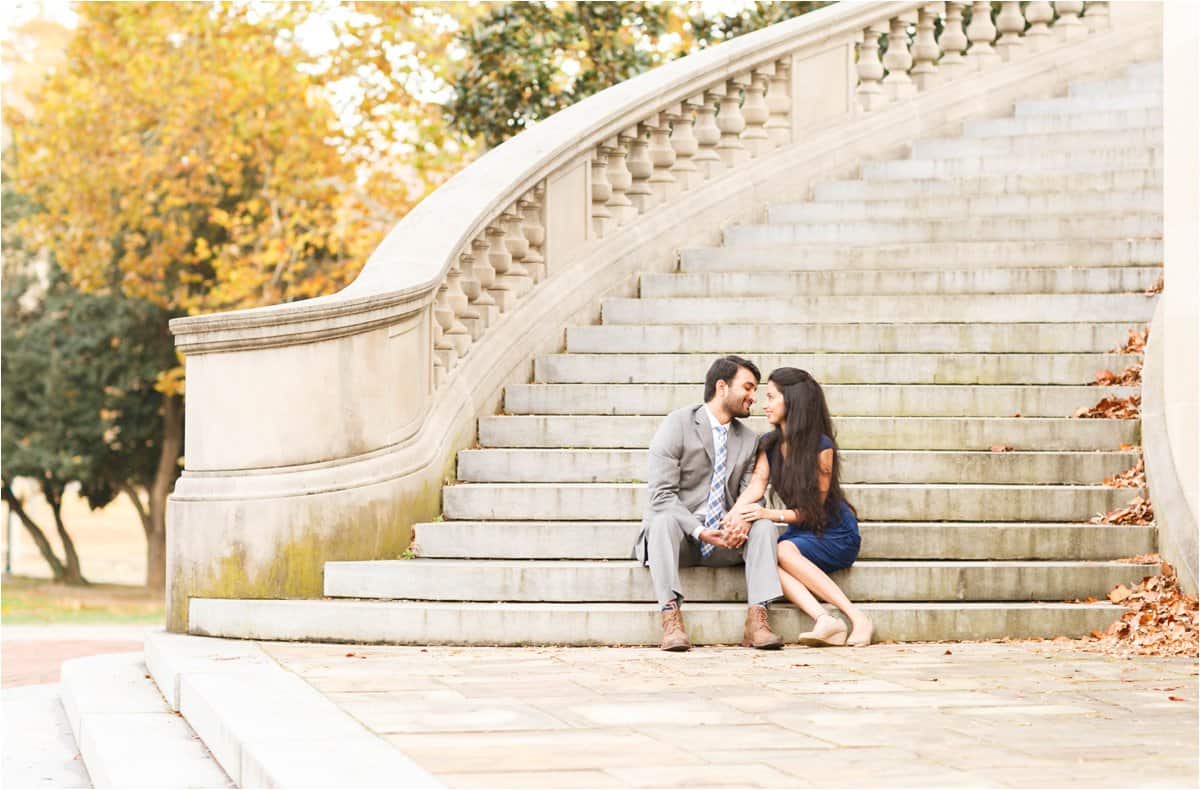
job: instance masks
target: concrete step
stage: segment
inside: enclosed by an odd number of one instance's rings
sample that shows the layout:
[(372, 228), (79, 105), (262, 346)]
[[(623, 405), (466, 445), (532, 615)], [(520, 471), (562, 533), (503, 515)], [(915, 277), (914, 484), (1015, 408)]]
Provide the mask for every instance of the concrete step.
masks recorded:
[(694, 324), (794, 322), (800, 320), (810, 323), (878, 322), (882, 323), (1053, 322), (1079, 323), (1098, 319), (1116, 322), (1148, 323), (1153, 313), (1154, 297), (1142, 294), (948, 294), (932, 299), (927, 294), (893, 295), (824, 296), (795, 295), (784, 298), (678, 298), (660, 299), (638, 298), (608, 298), (602, 302), (602, 321), (606, 324)]
[(1163, 163), (1163, 148), (1141, 147), (1115, 151), (1099, 151), (1057, 152), (1016, 157), (986, 155), (931, 159), (912, 159), (864, 164), (862, 168), (862, 178), (873, 181), (886, 181), (924, 179), (954, 179), (987, 175), (1051, 174), (1057, 176), (1073, 176), (1088, 173), (1112, 173), (1129, 170), (1161, 170)]
[(850, 221), (828, 222), (781, 223), (736, 226), (723, 230), (725, 246), (776, 246), (781, 244), (854, 242), (863, 243), (935, 242), (1016, 239), (1032, 240), (1162, 238), (1162, 215), (1111, 214), (1103, 215), (1041, 217), (997, 217)]
[[(878, 199), (887, 200), (918, 198), (964, 198), (993, 195), (1046, 195), (1070, 201), (1075, 195), (1096, 191), (1113, 192), (1161, 189), (1163, 182), (1161, 169), (1138, 166), (1127, 170), (1067, 173), (1044, 173), (1020, 171), (1014, 174), (997, 174), (954, 177), (927, 175), (902, 179), (867, 181), (862, 179), (830, 181), (815, 185), (813, 192), (814, 200)], [(926, 167), (926, 171), (932, 173), (934, 169)]]
[(1119, 95), (1134, 95), (1157, 94), (1161, 96), (1163, 89), (1163, 83), (1161, 75), (1149, 75), (1147, 76), (1127, 76), (1119, 79), (1100, 81), (1090, 81), (1073, 83), (1069, 86), (1068, 93), (1069, 98), (1086, 98), (1090, 97), (1107, 98)]
[[(831, 384), (824, 388), (829, 406), (835, 416), (924, 416), (1061, 417), (1071, 416), (1080, 406), (1091, 406), (1103, 397), (1125, 398), (1138, 393), (1138, 388), (1081, 386), (995, 385), (916, 385), (894, 386)], [(507, 414), (562, 415), (664, 415), (677, 408), (699, 402), (703, 388), (697, 383), (638, 385), (610, 384), (552, 384), (510, 385), (505, 392), (505, 409)], [(762, 415), (762, 400), (754, 406), (753, 414)]]
[[(661, 637), (660, 615), (655, 605), (642, 603), (450, 603), (418, 601), (191, 599), (189, 625), (196, 634), (270, 640), (408, 644), (503, 645), (657, 645)], [(1088, 604), (1046, 603), (867, 603), (862, 606), (874, 623), (876, 641), (922, 641), (1079, 637), (1105, 628), (1126, 610), (1105, 602)], [(694, 645), (737, 644), (742, 635), (746, 609), (740, 604), (699, 604), (685, 606), (685, 624)], [(792, 644), (800, 633), (811, 628), (811, 620), (792, 606), (776, 604), (770, 608), (771, 627)]]
[(62, 699), (82, 757), (95, 788), (138, 788), (233, 787), (232, 782), (185, 721), (173, 713), (149, 676), (141, 653), (125, 653), (73, 659), (63, 663), (62, 671)]
[(1131, 64), (1125, 68), (1125, 73), (1128, 78), (1138, 79), (1143, 78), (1147, 79), (1152, 78), (1162, 80), (1164, 73), (1162, 60)]
[[(1069, 484), (1096, 484), (1137, 464), (1136, 452), (1015, 452), (993, 453), (989, 451), (842, 450), (840, 474), (843, 483), (909, 483), (1016, 484), (1054, 483)], [(572, 449), (491, 448), (460, 451), (458, 455), (457, 479), (468, 482), (559, 482), (563, 483), (644, 482), (648, 459), (646, 449)]]
[(1122, 344), (1132, 323), (893, 324), (879, 323), (840, 324), (760, 323), (715, 325), (607, 325), (566, 328), (566, 350), (570, 353), (640, 353), (650, 349), (663, 353), (793, 352), (856, 352), (897, 353), (918, 349), (925, 352), (990, 353), (1012, 352), (1041, 353), (1107, 352)]
[(1163, 143), (1162, 129), (1139, 128), (1114, 131), (1096, 131), (1083, 136), (1076, 132), (1056, 132), (1032, 135), (984, 138), (976, 137), (949, 137), (921, 139), (912, 145), (911, 159), (928, 160), (983, 156), (1004, 157), (1026, 157), (1055, 152), (1108, 151), (1161, 147)]
[[(1025, 451), (1073, 451), (1118, 450), (1122, 444), (1135, 445), (1139, 442), (1139, 420), (1105, 420), (1101, 419), (878, 417), (844, 417), (836, 420), (838, 446), (844, 449), (881, 450), (983, 450), (1002, 445)], [(479, 441), (484, 448), (647, 448), (662, 419), (657, 416), (514, 416), (503, 415), (479, 418)], [(769, 427), (764, 418), (751, 417), (744, 422), (757, 433), (764, 433)]]
[(1019, 118), (1046, 116), (1055, 117), (1071, 115), (1087, 115), (1112, 112), (1117, 110), (1152, 109), (1161, 109), (1163, 105), (1163, 96), (1161, 92), (1145, 92), (1132, 94), (1108, 96), (1070, 97), (1020, 101), (1015, 104), (1014, 117)]
[(1001, 195), (989, 194), (951, 200), (940, 197), (911, 198), (900, 200), (854, 200), (777, 204), (768, 207), (768, 223), (836, 221), (950, 218), (971, 218), (1013, 216), (1036, 217), (1067, 216), (1084, 216), (1095, 213), (1115, 213), (1119, 212), (1161, 214), (1163, 209), (1162, 190), (1136, 190), (1117, 192), (1081, 192), (1065, 195), (1042, 193)]
[[(1162, 274), (1161, 267), (1110, 267), (1059, 269), (1041, 268), (970, 270), (850, 271), (689, 273), (685, 274), (643, 274), (640, 278), (640, 297), (645, 298), (767, 296), (802, 294), (809, 296), (846, 296), (867, 295), (1044, 293), (1065, 294), (1100, 293), (1144, 293)], [(802, 226), (772, 225), (755, 228), (797, 228)], [(830, 229), (858, 226), (830, 225)]]
[(1003, 118), (969, 121), (964, 126), (964, 137), (995, 137), (1020, 136), (1066, 132), (1095, 132), (1162, 128), (1163, 114), (1161, 108), (1144, 109), (1130, 109), (1060, 116), (1031, 116), (1019, 118), (1007, 117)]
[[(432, 601), (575, 602), (651, 602), (655, 600), (649, 572), (637, 561), (493, 561), (424, 559), (403, 561), (331, 562), (325, 564), (325, 593), (327, 597), (403, 599)], [(1079, 561), (1049, 562), (1007, 561), (862, 561), (832, 575), (851, 601), (1064, 601), (1090, 597), (1101, 598), (1118, 583), (1130, 585), (1160, 570), (1157, 564)], [(688, 602), (743, 602), (746, 594), (743, 566), (717, 568), (693, 567), (681, 569), (681, 583)]]
[(1064, 267), (1142, 265), (1161, 265), (1163, 257), (1162, 239), (1128, 239), (1119, 241), (1005, 241), (883, 245), (867, 246), (823, 244), (802, 244), (752, 248), (686, 248), (680, 251), (680, 268), (682, 272), (753, 270), (820, 270), (945, 268), (952, 269), (1008, 267), (1026, 268), (1035, 266)]
[[(156, 682), (168, 695), (173, 705), (207, 745), (238, 788), (437, 788), (443, 785), (399, 750), (356, 720), (303, 679), (284, 668), (254, 644), (158, 632), (147, 637), (146, 655)], [(188, 619), (193, 632), (202, 633), (202, 623)], [(228, 636), (250, 637), (249, 631)]]
[[(1026, 521), (1077, 522), (1126, 504), (1139, 491), (1101, 486), (915, 484), (845, 484), (846, 497), (865, 519), (908, 521)], [(447, 519), (554, 520), (621, 520), (642, 518), (648, 502), (647, 487), (641, 483), (564, 484), (558, 483), (465, 483), (443, 487), (443, 514)]]
[[(1101, 370), (1119, 371), (1139, 360), (1138, 355), (1116, 354), (970, 354), (900, 353), (896, 354), (759, 354), (754, 360), (764, 376), (777, 367), (791, 366), (808, 370), (823, 384), (1056, 384), (1075, 385), (1087, 383)], [(541, 383), (697, 383), (702, 381), (714, 358), (707, 354), (559, 354), (535, 358), (535, 381)]]
[[(1033, 559), (1040, 560), (1106, 560), (1116, 557), (1130, 557), (1155, 551), (1157, 531), (1152, 527), (1079, 524), (1015, 523), (864, 522), (859, 526), (863, 541), (860, 559), (999, 560)], [(641, 527), (638, 521), (448, 521), (415, 525), (414, 549), (418, 558), (586, 560), (627, 560)]]

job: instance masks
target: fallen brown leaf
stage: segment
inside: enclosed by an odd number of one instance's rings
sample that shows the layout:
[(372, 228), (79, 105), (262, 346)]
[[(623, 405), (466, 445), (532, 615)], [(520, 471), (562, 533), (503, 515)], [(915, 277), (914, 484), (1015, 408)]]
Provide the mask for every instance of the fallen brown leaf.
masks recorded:
[(1146, 525), (1154, 522), (1154, 514), (1152, 506), (1149, 500), (1142, 497), (1135, 497), (1124, 507), (1115, 509), (1105, 514), (1099, 514), (1090, 519), (1090, 523), (1097, 524), (1127, 524)]
[(1172, 695), (1169, 695), (1168, 698), (1171, 701), (1186, 701), (1185, 698), (1180, 697)]
[(1156, 294), (1160, 293), (1164, 290), (1165, 282), (1164, 276), (1160, 275), (1157, 279), (1144, 293), (1148, 295)]
[(1128, 329), (1128, 336), (1124, 344), (1113, 349), (1112, 353), (1144, 353), (1145, 347), (1148, 340), (1149, 326), (1141, 328), (1141, 330), (1133, 329)]
[(1134, 362), (1118, 374), (1106, 369), (1097, 372), (1094, 384), (1105, 386), (1135, 386), (1141, 384), (1142, 363)]
[(1134, 419), (1140, 417), (1140, 407), (1141, 399), (1140, 395), (1132, 395), (1127, 398), (1105, 397), (1093, 406), (1080, 408), (1074, 413), (1073, 418)]
[(994, 445), (990, 447), (990, 452), (995, 453), (1000, 453), (1011, 452), (1014, 450), (1014, 446), (1005, 445)]

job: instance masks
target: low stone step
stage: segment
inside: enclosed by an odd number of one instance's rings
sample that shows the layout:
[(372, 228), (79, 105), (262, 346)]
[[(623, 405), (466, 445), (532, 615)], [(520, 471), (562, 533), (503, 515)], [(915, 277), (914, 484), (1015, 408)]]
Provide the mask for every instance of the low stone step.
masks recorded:
[(927, 294), (891, 295), (823, 296), (796, 295), (783, 298), (608, 298), (602, 302), (602, 321), (606, 324), (708, 324), (728, 322), (766, 323), (804, 321), (810, 323), (842, 323), (860, 321), (901, 323), (966, 322), (1085, 322), (1101, 317), (1109, 321), (1148, 322), (1153, 312), (1154, 298), (1143, 294), (1015, 294), (945, 294), (931, 300)]
[(1124, 212), (1162, 214), (1163, 199), (1161, 190), (1135, 190), (1114, 192), (1091, 191), (1068, 194), (1035, 193), (1029, 194), (988, 194), (949, 200), (944, 197), (919, 197), (895, 200), (852, 200), (777, 204), (768, 207), (768, 223), (828, 221), (885, 220), (917, 218), (949, 218), (1015, 216), (1083, 216), (1094, 213)]
[(916, 177), (869, 181), (860, 179), (823, 182), (814, 186), (813, 195), (815, 200), (878, 199), (890, 200), (916, 198), (965, 198), (990, 195), (1033, 195), (1070, 196), (1091, 191), (1132, 191), (1162, 188), (1162, 174), (1159, 168), (1134, 167), (1126, 170), (1104, 170), (1093, 172), (1059, 173), (1045, 173), (1022, 171), (1010, 174), (983, 174), (955, 177), (927, 175)]
[(684, 272), (751, 270), (820, 270), (947, 268), (951, 269), (1004, 267), (1160, 265), (1163, 259), (1161, 239), (1129, 239), (1117, 241), (1008, 241), (928, 243), (864, 246), (828, 244), (798, 244), (769, 247), (738, 247), (686, 248), (680, 251), (680, 269)]
[[(655, 600), (649, 572), (638, 561), (495, 561), (421, 559), (404, 561), (329, 562), (325, 566), (325, 593), (328, 597), (401, 599), (434, 601), (575, 602), (651, 602)], [(1102, 597), (1117, 584), (1130, 585), (1160, 570), (1157, 564), (1077, 561), (1059, 562), (1000, 561), (911, 561), (862, 561), (832, 576), (850, 599), (856, 601), (1060, 601)], [(745, 600), (745, 578), (742, 566), (720, 568), (692, 567), (681, 569), (681, 582), (688, 602), (740, 602)]]
[(1128, 65), (1125, 70), (1126, 76), (1130, 78), (1154, 78), (1162, 80), (1164, 74), (1163, 63), (1160, 59), (1152, 61), (1147, 61)]
[[(1124, 505), (1139, 491), (1102, 486), (915, 484), (845, 484), (845, 495), (864, 519), (908, 521), (1025, 521), (1076, 522)], [(641, 518), (647, 507), (648, 495), (645, 483), (562, 484), (558, 483), (465, 483), (442, 488), (443, 514), (447, 519), (554, 520), (623, 520)]]
[[(767, 296), (798, 294), (809, 296), (844, 296), (867, 295), (1044, 293), (1065, 294), (1100, 293), (1144, 293), (1162, 274), (1161, 267), (1109, 267), (1061, 269), (1040, 268), (979, 270), (850, 271), (689, 273), (685, 274), (643, 274), (640, 278), (640, 297), (645, 298)], [(754, 228), (801, 228), (793, 225), (771, 225)], [(850, 226), (830, 225), (831, 229)]]
[(922, 139), (914, 143), (911, 155), (913, 159), (939, 159), (983, 155), (1020, 157), (1050, 152), (1073, 151), (1121, 150), (1135, 148), (1151, 148), (1161, 146), (1163, 141), (1162, 130), (1158, 128), (1138, 128), (1112, 131), (1095, 131), (1085, 135), (1069, 131), (1016, 136), (983, 138), (979, 137), (955, 137)]
[(1062, 152), (1014, 157), (984, 155), (980, 156), (932, 159), (915, 159), (870, 163), (862, 166), (862, 177), (867, 180), (952, 179), (985, 175), (1053, 174), (1058, 176), (1102, 172), (1108, 173), (1130, 170), (1161, 170), (1163, 163), (1163, 149), (1144, 147), (1115, 151), (1094, 151)]
[[(1072, 416), (1078, 408), (1095, 404), (1102, 397), (1126, 398), (1139, 392), (1137, 388), (1081, 386), (997, 385), (909, 385), (895, 386), (831, 384), (824, 388), (829, 407), (835, 416), (928, 416), (1061, 417)], [(703, 388), (698, 383), (635, 385), (613, 384), (552, 384), (510, 385), (505, 392), (505, 409), (508, 414), (578, 415), (664, 415), (677, 408), (699, 402)], [(762, 415), (762, 400), (754, 406), (753, 414)]]
[(64, 663), (62, 669), (62, 699), (82, 758), (94, 787), (133, 788), (233, 787), (230, 779), (184, 720), (173, 713), (149, 676), (141, 653), (125, 653), (73, 659)]
[(1163, 104), (1163, 95), (1159, 92), (1148, 92), (1122, 95), (1075, 98), (1057, 98), (1020, 101), (1015, 104), (1014, 117), (1019, 118), (1042, 116), (1086, 115), (1111, 112), (1117, 110), (1148, 109), (1160, 109)]
[(1094, 132), (1146, 128), (1162, 128), (1163, 114), (1160, 107), (1155, 108), (1115, 110), (1085, 114), (1074, 114), (1062, 116), (1031, 116), (1019, 118), (1010, 117), (969, 121), (964, 125), (964, 135), (968, 137), (990, 137), (1019, 136), (1065, 132)]
[(937, 242), (1019, 238), (1027, 240), (1043, 239), (1162, 238), (1162, 215), (1111, 214), (1103, 215), (1042, 217), (996, 217), (933, 219), (875, 220), (832, 222), (780, 223), (731, 227), (724, 230), (724, 243), (728, 246), (773, 246), (782, 244), (849, 242), (860, 243)]
[[(994, 446), (1009, 446), (1022, 451), (1090, 450), (1118, 450), (1121, 444), (1136, 445), (1139, 440), (1139, 421), (1133, 420), (1018, 418), (842, 417), (836, 423), (838, 444), (842, 449), (883, 450), (987, 450)], [(504, 415), (479, 418), (479, 442), (486, 448), (647, 448), (663, 417), (655, 416), (515, 416)], [(769, 427), (764, 418), (751, 417), (744, 422), (757, 433), (764, 433)]]
[[(765, 377), (775, 368), (789, 366), (806, 369), (823, 384), (1083, 384), (1093, 380), (1097, 372), (1104, 370), (1119, 371), (1141, 359), (1135, 354), (968, 354), (900, 353), (896, 354), (758, 354), (753, 360)], [(535, 358), (535, 381), (543, 383), (701, 383), (714, 358), (711, 354), (558, 354)], [(724, 317), (717, 320), (738, 320)]]
[[(538, 603), (450, 603), (417, 601), (191, 599), (189, 627), (195, 634), (265, 640), (408, 644), (501, 645), (657, 645), (661, 637), (660, 614), (652, 604), (598, 603), (566, 604)], [(1086, 604), (1046, 603), (867, 603), (862, 606), (874, 623), (876, 641), (929, 641), (1077, 637), (1103, 630), (1126, 610), (1105, 602)], [(746, 609), (740, 604), (698, 604), (685, 606), (685, 623), (693, 645), (736, 644), (741, 640)], [(811, 620), (792, 606), (779, 604), (770, 607), (770, 625), (791, 644), (800, 633), (811, 628)]]
[(1115, 323), (905, 324), (863, 323), (852, 324), (758, 323), (754, 324), (692, 325), (608, 325), (566, 328), (566, 350), (570, 353), (641, 353), (651, 349), (660, 353), (730, 353), (735, 350), (744, 355), (757, 352), (825, 353), (850, 352), (902, 353), (918, 349), (924, 352), (989, 353), (1015, 352), (1036, 353), (1108, 352), (1122, 344), (1134, 326), (1129, 323)]
[[(1155, 551), (1156, 531), (1153, 527), (1081, 524), (1013, 523), (863, 522), (859, 527), (863, 540), (860, 559), (1001, 560), (1026, 559), (1049, 560), (1108, 560), (1114, 557), (1131, 557)], [(595, 559), (628, 560), (641, 526), (639, 521), (447, 521), (415, 525), (414, 551), (418, 557), (461, 559)]]
[(1126, 76), (1122, 78), (1102, 81), (1088, 81), (1071, 83), (1068, 90), (1068, 96), (1074, 98), (1096, 97), (1105, 98), (1117, 95), (1134, 95), (1157, 94), (1161, 96), (1163, 89), (1162, 74), (1141, 76)]
[[(1015, 452), (900, 450), (842, 450), (840, 474), (843, 483), (954, 483), (977, 484), (1034, 484), (1039, 483), (1096, 484), (1137, 464), (1137, 452)], [(586, 449), (490, 448), (461, 451), (458, 455), (457, 479), (467, 482), (563, 483), (644, 482), (649, 457), (646, 449)]]

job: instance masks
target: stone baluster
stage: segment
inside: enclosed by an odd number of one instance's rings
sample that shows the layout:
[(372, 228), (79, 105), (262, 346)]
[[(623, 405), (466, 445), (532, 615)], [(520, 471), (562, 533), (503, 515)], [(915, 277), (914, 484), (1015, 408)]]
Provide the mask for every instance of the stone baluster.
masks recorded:
[(533, 288), (533, 279), (523, 262), (529, 251), (529, 244), (523, 233), (521, 213), (518, 204), (515, 202), (503, 212), (499, 225), (505, 229), (504, 243), (510, 257), (509, 269), (504, 278), (517, 298), (523, 296)]
[(607, 179), (607, 155), (601, 146), (593, 155), (591, 162), (592, 210), (591, 212), (594, 238), (603, 238), (613, 217), (607, 205), (612, 196), (612, 189)]
[(761, 157), (772, 148), (766, 127), (770, 114), (765, 98), (768, 78), (771, 69), (770, 65), (754, 69), (745, 76), (749, 81), (745, 89), (745, 100), (741, 110), (745, 123), (745, 129), (741, 136), (742, 142), (751, 158)]
[(998, 59), (998, 55), (992, 45), (996, 35), (996, 29), (991, 18), (991, 2), (984, 1), (972, 3), (972, 18), (966, 32), (971, 44), (967, 54), (967, 62), (977, 70), (982, 71), (992, 66)]
[(472, 299), (472, 303), (480, 313), (482, 327), (481, 333), (498, 321), (500, 308), (495, 298), (494, 291), (496, 284), (496, 273), (491, 265), (489, 251), (490, 243), (485, 232), (472, 241), (474, 262), (473, 273), (479, 285), (478, 296)]
[(946, 2), (946, 17), (939, 45), (944, 52), (938, 64), (939, 72), (939, 83), (951, 80), (961, 72), (966, 64), (966, 60), (963, 54), (967, 47), (968, 41), (963, 29), (963, 18), (964, 2)]
[(935, 37), (935, 22), (940, 11), (939, 4), (928, 4), (920, 8), (912, 49), (913, 66), (910, 73), (913, 80), (919, 90), (926, 90), (936, 83), (938, 73), (936, 62), (941, 52)]
[(912, 14), (901, 14), (889, 21), (888, 48), (883, 57), (883, 64), (888, 72), (882, 82), (889, 100), (906, 99), (916, 94), (916, 87), (908, 73), (913, 64), (908, 35), (908, 25), (918, 20)]
[(741, 91), (749, 82), (747, 77), (740, 75), (727, 80), (725, 87), (725, 92), (720, 102), (717, 124), (722, 136), (716, 147), (722, 162), (726, 168), (735, 168), (749, 157), (740, 137), (746, 125), (740, 106)]
[[(433, 332), (433, 343), (435, 362), (435, 371), (444, 374), (449, 372), (457, 362), (458, 356), (456, 346), (449, 334), (453, 319), (453, 313), (448, 304), (448, 289), (444, 280), (437, 290), (432, 310), (433, 316), (432, 328)], [(440, 385), (441, 379), (436, 382)]]
[(1000, 36), (995, 44), (1003, 60), (1010, 61), (1019, 54), (1024, 43), (1022, 36), (1025, 29), (1025, 21), (1020, 2), (1005, 2), (1001, 3), (1001, 10), (996, 19), (996, 23)]
[(672, 130), (670, 140), (671, 146), (675, 154), (675, 162), (671, 169), (671, 173), (681, 193), (696, 187), (703, 179), (694, 160), (699, 145), (694, 133), (694, 108), (688, 103), (673, 106), (667, 114), (667, 119), (671, 122)]
[(459, 259), (462, 274), (461, 281), (463, 299), (462, 303), (454, 302), (455, 310), (468, 330), (472, 340), (477, 340), (483, 333), (486, 328), (486, 323), (483, 317), (485, 305), (481, 305), (478, 301), (481, 295), (486, 293), (481, 287), (479, 281), (473, 273), (475, 262), (475, 254), (469, 244), (460, 254)]
[(650, 131), (650, 147), (649, 152), (654, 169), (649, 179), (649, 184), (654, 191), (655, 205), (661, 205), (672, 200), (677, 191), (677, 185), (671, 171), (675, 161), (675, 153), (669, 142), (670, 126), (665, 113), (659, 113), (647, 121)]
[(1080, 15), (1084, 5), (1082, 1), (1076, 0), (1069, 1), (1059, 0), (1055, 5), (1059, 18), (1054, 22), (1053, 30), (1069, 40), (1074, 40), (1087, 34), (1087, 29), (1081, 20)]
[(1053, 10), (1050, 2), (1028, 2), (1025, 9), (1025, 16), (1029, 26), (1024, 35), (1027, 45), (1031, 51), (1042, 51), (1048, 46), (1050, 33), (1049, 23), (1053, 18)]
[(857, 94), (862, 107), (867, 113), (886, 105), (887, 96), (881, 84), (884, 74), (884, 68), (879, 56), (880, 36), (888, 32), (889, 26), (884, 21), (870, 24), (863, 32), (863, 38), (859, 45), (857, 72), (859, 79)]
[(716, 111), (715, 106), (723, 91), (715, 87), (707, 90), (702, 94), (689, 100), (696, 108), (697, 116), (695, 132), (699, 148), (694, 160), (705, 179), (712, 179), (724, 169), (716, 147), (720, 140), (721, 134), (716, 122)]
[(485, 229), (489, 245), (488, 252), (488, 260), (495, 274), (494, 283), (490, 290), (501, 314), (509, 312), (517, 301), (517, 294), (512, 280), (508, 277), (512, 263), (512, 259), (505, 242), (506, 231), (503, 220), (497, 218)]
[(645, 124), (640, 124), (627, 130), (622, 135), (630, 140), (630, 153), (628, 161), (632, 182), (627, 194), (635, 210), (640, 213), (645, 213), (653, 207), (654, 193), (648, 182), (653, 172), (654, 166), (649, 153), (648, 132)]
[(632, 177), (627, 164), (628, 142), (615, 135), (604, 144), (603, 149), (607, 151), (608, 159), (607, 175), (612, 194), (608, 204), (614, 226), (626, 225), (637, 216), (637, 211), (628, 196), (628, 191), (632, 184)]
[(546, 268), (544, 254), (545, 230), (541, 217), (541, 196), (544, 188), (540, 183), (535, 189), (525, 194), (518, 203), (523, 215), (522, 231), (528, 243), (528, 251), (523, 261), (530, 273), (535, 284), (546, 278)]
[[(433, 368), (432, 380), (433, 380), (433, 389), (438, 390), (448, 377), (448, 372), (445, 367), (445, 363), (443, 359), (439, 354), (435, 341), (434, 353), (432, 354)], [(440, 329), (434, 320), (432, 324), (435, 339), (438, 335)]]
[(1110, 14), (1110, 2), (1100, 2), (1097, 0), (1089, 0), (1085, 8), (1084, 19), (1087, 29), (1092, 32), (1108, 29), (1111, 21)]
[(790, 58), (785, 57), (775, 62), (769, 85), (767, 104), (770, 115), (766, 127), (772, 145), (777, 149), (791, 142), (792, 132), (791, 109)]
[(447, 332), (449, 338), (454, 344), (459, 358), (467, 355), (472, 339), (471, 329), (464, 323), (464, 319), (475, 313), (469, 306), (467, 296), (462, 289), (462, 273), (460, 260), (456, 258), (449, 268), (446, 282), (447, 292), (447, 303), (451, 316), (451, 324)]

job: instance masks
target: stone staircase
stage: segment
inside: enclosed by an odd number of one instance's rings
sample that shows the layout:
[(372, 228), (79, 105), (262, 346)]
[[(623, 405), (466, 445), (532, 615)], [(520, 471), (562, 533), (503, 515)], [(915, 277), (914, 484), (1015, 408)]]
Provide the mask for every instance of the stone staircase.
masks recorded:
[[(863, 164), (860, 179), (819, 183), (810, 202), (770, 205), (764, 224), (726, 228), (723, 247), (682, 250), (677, 273), (642, 275), (637, 298), (607, 298), (599, 325), (567, 328), (564, 352), (535, 358), (532, 383), (507, 388), (503, 414), (479, 419), (477, 448), (459, 453), (456, 482), (443, 490), (443, 521), (417, 525), (413, 559), (326, 563), (324, 601), (191, 600), (190, 630), (200, 634), (377, 642), (495, 644), (653, 644), (659, 636), (648, 571), (628, 558), (644, 505), (645, 450), (663, 414), (701, 399), (703, 374), (715, 355), (739, 352), (767, 371), (784, 364), (805, 368), (824, 385), (838, 431), (846, 490), (863, 520), (860, 562), (835, 577), (874, 616), (879, 640), (942, 640), (1073, 635), (1103, 628), (1119, 615), (1104, 593), (1158, 570), (1155, 565), (1119, 561), (1155, 550), (1154, 527), (1093, 525), (1087, 519), (1126, 503), (1138, 491), (1106, 487), (1101, 481), (1137, 463), (1138, 421), (1071, 418), (1077, 409), (1136, 390), (1088, 385), (1102, 369), (1120, 371), (1140, 358), (1112, 351), (1151, 318), (1162, 255), (1161, 67), (1139, 63), (1113, 81), (1072, 84), (1068, 97), (1017, 103), (1013, 117), (967, 122), (960, 138), (919, 140), (910, 159)], [(742, 569), (685, 569), (686, 622), (697, 643), (737, 642), (744, 614)], [(808, 623), (792, 606), (775, 606), (771, 621), (789, 640)], [(757, 408), (750, 427), (767, 430)]]

